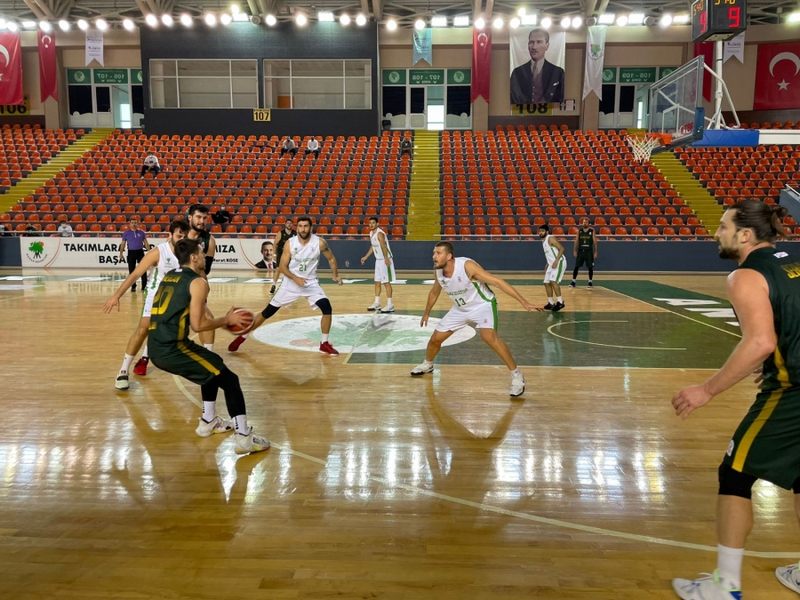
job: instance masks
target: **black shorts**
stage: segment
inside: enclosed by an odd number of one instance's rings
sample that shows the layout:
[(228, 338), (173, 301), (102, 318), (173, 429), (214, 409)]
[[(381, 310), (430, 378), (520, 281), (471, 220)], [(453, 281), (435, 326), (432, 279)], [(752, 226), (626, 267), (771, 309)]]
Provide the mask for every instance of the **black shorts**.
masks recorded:
[(759, 393), (731, 439), (723, 462), (735, 470), (763, 479), (786, 489), (791, 489), (794, 483), (800, 476), (800, 388), (788, 388)]
[(594, 257), (592, 251), (579, 251), (576, 256), (575, 269), (579, 268), (583, 265), (586, 264), (588, 268), (593, 268), (593, 263)]
[(225, 367), (223, 359), (219, 355), (190, 340), (176, 344), (164, 345), (150, 342), (148, 348), (151, 362), (160, 369), (183, 377), (199, 385), (203, 385), (219, 374)]

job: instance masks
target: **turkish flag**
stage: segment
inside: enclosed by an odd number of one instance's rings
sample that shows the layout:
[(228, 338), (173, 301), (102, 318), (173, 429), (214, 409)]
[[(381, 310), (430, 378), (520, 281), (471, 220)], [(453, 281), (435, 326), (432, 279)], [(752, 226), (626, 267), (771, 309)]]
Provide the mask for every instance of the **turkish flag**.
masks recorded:
[(39, 71), (40, 77), (40, 93), (41, 103), (51, 96), (58, 101), (56, 47), (54, 34), (38, 31), (38, 38)]
[[(694, 57), (703, 55), (705, 64), (713, 69), (714, 67), (714, 42), (701, 42), (694, 44)], [(703, 96), (706, 101), (710, 101), (712, 97), (712, 78), (711, 74), (704, 70), (703, 77)]]
[(20, 105), (24, 103), (22, 81), (22, 59), (20, 37), (18, 33), (0, 32), (0, 105)]
[(781, 109), (793, 109), (800, 108), (800, 43), (760, 44), (758, 48), (755, 83), (754, 110)]
[(471, 95), (471, 101), (474, 102), (478, 97), (483, 96), (487, 103), (489, 102), (490, 92), (491, 52), (491, 34), (486, 31), (473, 30), (472, 74)]

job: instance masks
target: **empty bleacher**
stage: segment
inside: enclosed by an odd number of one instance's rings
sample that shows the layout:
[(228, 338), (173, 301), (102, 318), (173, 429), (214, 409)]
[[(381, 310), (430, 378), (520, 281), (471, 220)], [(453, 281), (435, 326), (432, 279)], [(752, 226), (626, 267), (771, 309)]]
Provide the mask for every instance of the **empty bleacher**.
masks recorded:
[(7, 125), (0, 126), (0, 191), (4, 191), (51, 158), (68, 145), (83, 135), (83, 130), (47, 130), (35, 125)]
[[(765, 146), (753, 147), (723, 147), (681, 148), (675, 151), (678, 158), (708, 190), (721, 205), (729, 206), (743, 199), (754, 198), (770, 203), (776, 203), (786, 183), (797, 185), (800, 181), (800, 146)], [(783, 222), (795, 234), (800, 234), (800, 228), (797, 223), (791, 216), (787, 216)]]
[(707, 233), (690, 209), (651, 164), (636, 164), (624, 140), (624, 131), (570, 131), (562, 127), (536, 128), (527, 129), (515, 128), (483, 132), (442, 132), (442, 220), (444, 238), (493, 239), (505, 236), (526, 238), (535, 235), (538, 226), (547, 223), (554, 235), (574, 235), (582, 217), (587, 216), (600, 235), (628, 239), (664, 239), (706, 237)]
[[(262, 237), (278, 230), (285, 216), (307, 214), (314, 217), (319, 234), (335, 236), (362, 236), (366, 214), (375, 214), (392, 237), (401, 238), (405, 233), (407, 194), (410, 172), (408, 161), (399, 160), (400, 132), (386, 133), (379, 137), (327, 137), (322, 139), (319, 159), (303, 155), (306, 139), (300, 140), (298, 156), (280, 158), (278, 137), (230, 136), (147, 136), (139, 132), (117, 132), (21, 204), (5, 217), (15, 231), (23, 231), (31, 224), (45, 231), (54, 231), (62, 214), (77, 233), (117, 233), (134, 213), (140, 217), (149, 233), (165, 232), (170, 221), (183, 214), (188, 205), (201, 202), (213, 211), (224, 206), (234, 215), (231, 224), (213, 226), (212, 232)], [(158, 156), (164, 171), (156, 177), (138, 175), (142, 159), (151, 151)]]

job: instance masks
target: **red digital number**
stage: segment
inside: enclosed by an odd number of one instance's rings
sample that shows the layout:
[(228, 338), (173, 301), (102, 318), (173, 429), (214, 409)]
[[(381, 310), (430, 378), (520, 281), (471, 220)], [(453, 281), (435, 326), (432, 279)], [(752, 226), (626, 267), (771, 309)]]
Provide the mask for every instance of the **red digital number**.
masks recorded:
[(740, 28), (741, 24), (741, 11), (740, 7), (736, 6), (730, 6), (727, 11), (728, 21), (728, 25), (730, 29), (736, 29)]
[(708, 29), (708, 14), (705, 10), (700, 13), (699, 17), (700, 29), (700, 33), (705, 33)]

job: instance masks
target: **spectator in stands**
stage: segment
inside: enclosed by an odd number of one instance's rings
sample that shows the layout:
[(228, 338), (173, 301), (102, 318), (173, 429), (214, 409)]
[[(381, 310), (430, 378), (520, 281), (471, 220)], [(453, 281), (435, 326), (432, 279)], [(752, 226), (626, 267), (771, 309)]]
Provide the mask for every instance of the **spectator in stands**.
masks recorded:
[(284, 140), (281, 147), (281, 156), (287, 153), (291, 154), (292, 156), (296, 155), (298, 150), (296, 144), (292, 138), (287, 136)]
[(145, 173), (150, 172), (154, 173), (154, 178), (162, 170), (160, 165), (158, 159), (152, 151), (151, 153), (146, 156), (140, 171), (140, 176), (144, 177)]
[(0, 223), (0, 236), (5, 236), (6, 234), (6, 226), (2, 223)]
[(36, 236), (40, 235), (40, 231), (32, 224), (28, 224), (25, 230), (25, 234), (28, 236)]
[(517, 67), (512, 71), (510, 83), (511, 104), (548, 103), (558, 103), (564, 101), (564, 87), (565, 74), (562, 68), (547, 61), (545, 55), (549, 47), (549, 34), (545, 29), (538, 28), (531, 31), (528, 38), (528, 49), (531, 60)]
[(406, 137), (404, 137), (401, 142), (400, 147), (400, 157), (407, 153), (411, 156), (413, 148), (412, 143), (410, 139)]
[(213, 216), (212, 219), (215, 224), (220, 224), (220, 225), (232, 222), (232, 216), (230, 212), (226, 210), (226, 206), (222, 206)]
[[(125, 260), (125, 250), (128, 249), (127, 258), (127, 262), (129, 274), (135, 270), (137, 264), (144, 258), (145, 252), (149, 247), (145, 232), (139, 226), (139, 218), (136, 216), (131, 216), (128, 229), (123, 233), (120, 248), (120, 258)], [(142, 291), (145, 292), (147, 287), (147, 273), (142, 274)], [(136, 282), (131, 287), (132, 292), (136, 292)]]
[(73, 237), (74, 235), (72, 227), (67, 223), (65, 218), (62, 217), (60, 220), (60, 223), (57, 229), (57, 234), (62, 237)]
[(305, 151), (305, 155), (312, 153), (315, 155), (315, 158), (318, 158), (320, 151), (320, 146), (318, 141), (312, 136), (310, 140), (308, 141), (307, 146)]

